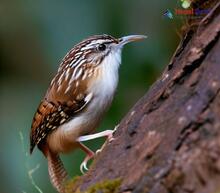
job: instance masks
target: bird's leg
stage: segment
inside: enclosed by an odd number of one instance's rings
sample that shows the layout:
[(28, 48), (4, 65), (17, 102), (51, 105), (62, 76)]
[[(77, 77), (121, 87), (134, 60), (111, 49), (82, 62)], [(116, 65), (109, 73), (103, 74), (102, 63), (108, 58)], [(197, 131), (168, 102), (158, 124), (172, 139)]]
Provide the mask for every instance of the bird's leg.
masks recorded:
[[(107, 140), (110, 142), (114, 140), (113, 135), (113, 134), (116, 130), (118, 128), (118, 124), (114, 129), (115, 130), (107, 130), (94, 134), (87, 135), (83, 136), (80, 136), (78, 139), (79, 142), (91, 140), (91, 139), (95, 139), (101, 137), (107, 137)], [(106, 144), (107, 141), (105, 141), (105, 142), (100, 149), (97, 150), (96, 153), (97, 154), (101, 152)]]
[(106, 138), (110, 141), (114, 139), (113, 136), (113, 132), (116, 130), (106, 130), (98, 133), (87, 135), (81, 136), (76, 140), (80, 142), (81, 142), (90, 140), (102, 137), (108, 137)]
[(88, 170), (87, 165), (88, 161), (94, 157), (95, 153), (86, 146), (83, 144), (79, 142), (79, 146), (86, 154), (86, 156), (80, 166), (80, 170), (84, 175), (84, 170)]
[[(77, 140), (79, 143), (80, 148), (84, 151), (87, 155), (84, 160), (81, 164), (80, 166), (80, 170), (83, 174), (85, 172), (82, 170), (88, 170), (87, 165), (88, 161), (94, 157), (95, 155), (95, 153), (83, 144), (81, 142), (90, 140), (102, 137), (107, 137), (108, 142), (109, 141), (113, 141), (114, 140), (113, 135), (118, 126), (116, 126), (114, 130), (107, 130), (94, 134), (87, 135), (83, 136), (80, 136)], [(96, 151), (96, 154), (102, 151), (102, 150), (106, 144), (106, 141), (102, 146), (101, 148)]]

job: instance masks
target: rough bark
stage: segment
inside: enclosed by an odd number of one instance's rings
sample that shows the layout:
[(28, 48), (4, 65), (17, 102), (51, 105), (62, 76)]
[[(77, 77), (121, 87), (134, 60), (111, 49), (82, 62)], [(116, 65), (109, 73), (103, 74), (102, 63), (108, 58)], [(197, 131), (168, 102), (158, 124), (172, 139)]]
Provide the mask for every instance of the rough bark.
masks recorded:
[(120, 178), (122, 181), (118, 192), (150, 193), (166, 193), (170, 192), (181, 193), (209, 193), (220, 192), (220, 38), (220, 2), (216, 1), (215, 5), (209, 15), (202, 19), (194, 29), (190, 28), (183, 38), (169, 65), (167, 66), (162, 75), (153, 85), (143, 98), (142, 97), (121, 122), (114, 136), (115, 140), (107, 144), (103, 151), (99, 154), (92, 165), (89, 172), (80, 179), (80, 183), (76, 183), (74, 189), (80, 188), (81, 191), (85, 191), (90, 186), (107, 179), (113, 179)]

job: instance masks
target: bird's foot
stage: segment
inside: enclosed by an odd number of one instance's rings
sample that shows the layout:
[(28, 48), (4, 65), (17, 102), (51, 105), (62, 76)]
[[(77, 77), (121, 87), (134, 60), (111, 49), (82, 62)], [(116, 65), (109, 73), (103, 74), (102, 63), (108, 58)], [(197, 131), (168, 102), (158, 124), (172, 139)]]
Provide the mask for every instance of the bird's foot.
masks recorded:
[[(83, 136), (80, 136), (77, 140), (79, 143), (80, 147), (87, 155), (84, 160), (81, 164), (80, 166), (80, 170), (84, 175), (84, 170), (88, 170), (87, 165), (88, 161), (93, 158), (94, 158), (94, 156), (101, 152), (107, 143), (108, 142), (112, 142), (114, 139), (113, 135), (116, 130), (117, 130), (118, 126), (118, 125), (113, 129), (115, 130), (107, 130), (94, 134), (87, 135)], [(107, 139), (105, 143), (103, 144), (101, 148), (96, 151), (96, 153), (95, 153), (87, 147), (80, 142), (86, 141), (97, 138), (99, 138), (100, 137), (107, 137)]]
[(80, 143), (79, 142), (80, 147), (86, 154), (86, 156), (82, 163), (81, 162), (80, 169), (81, 173), (83, 174), (86, 172), (83, 172), (88, 170), (87, 165), (88, 161), (92, 159), (93, 157), (94, 159), (95, 153), (86, 146), (84, 144)]
[(113, 136), (114, 133), (117, 129), (119, 125), (116, 125), (114, 129), (112, 130), (107, 130), (103, 132), (106, 132), (107, 139), (100, 149), (99, 149), (94, 153), (97, 155), (102, 151), (107, 143), (107, 142), (111, 142), (115, 140), (115, 138)]
[(87, 164), (90, 159), (91, 161), (92, 157), (93, 159), (95, 154), (93, 153), (91, 154), (87, 154), (87, 155), (82, 163), (81, 162), (80, 169), (81, 173), (84, 174), (86, 170), (87, 172), (88, 169)]

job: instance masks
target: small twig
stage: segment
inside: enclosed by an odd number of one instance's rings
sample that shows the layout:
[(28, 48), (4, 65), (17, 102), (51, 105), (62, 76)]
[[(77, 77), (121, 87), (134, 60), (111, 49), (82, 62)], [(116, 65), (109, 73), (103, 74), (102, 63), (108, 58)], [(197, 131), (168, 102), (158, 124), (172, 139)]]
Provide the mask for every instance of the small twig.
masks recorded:
[[(28, 163), (26, 159), (25, 163), (25, 167), (28, 172), (27, 171), (29, 179), (31, 183), (34, 187), (39, 193), (43, 193), (43, 192), (40, 188), (35, 182), (32, 175), (34, 175), (32, 174), (40, 168), (40, 164), (37, 164), (34, 168), (30, 169), (28, 168), (30, 168)], [(20, 139), (21, 140), (23, 153), (24, 153), (26, 158), (28, 157), (28, 153), (25, 149), (24, 141), (24, 137), (22, 131), (19, 131)], [(26, 192), (22, 190), (22, 193), (26, 193)]]

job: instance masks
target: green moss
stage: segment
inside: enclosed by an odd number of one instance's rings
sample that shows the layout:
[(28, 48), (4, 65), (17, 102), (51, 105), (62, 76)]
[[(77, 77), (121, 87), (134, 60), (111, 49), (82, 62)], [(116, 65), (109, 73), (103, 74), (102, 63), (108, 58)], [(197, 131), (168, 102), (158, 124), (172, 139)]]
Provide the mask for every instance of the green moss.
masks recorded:
[(88, 188), (89, 189), (84, 192), (85, 193), (101, 193), (99, 192), (104, 193), (117, 193), (121, 184), (121, 180), (119, 179), (115, 179), (113, 180), (106, 180), (102, 182), (96, 184)]
[[(67, 181), (65, 185), (65, 193), (73, 193), (73, 191), (74, 187), (78, 186), (81, 182), (81, 177), (79, 176), (77, 176)], [(76, 193), (81, 193), (77, 191)]]
[[(78, 188), (75, 192), (76, 193), (117, 193), (121, 184), (121, 180), (119, 179), (116, 179), (112, 180), (105, 180), (101, 182), (95, 184), (91, 186), (85, 191), (81, 192)], [(79, 183), (80, 179), (81, 178), (77, 177), (72, 180), (68, 181), (66, 185), (66, 189), (65, 193), (73, 193), (74, 186)]]

